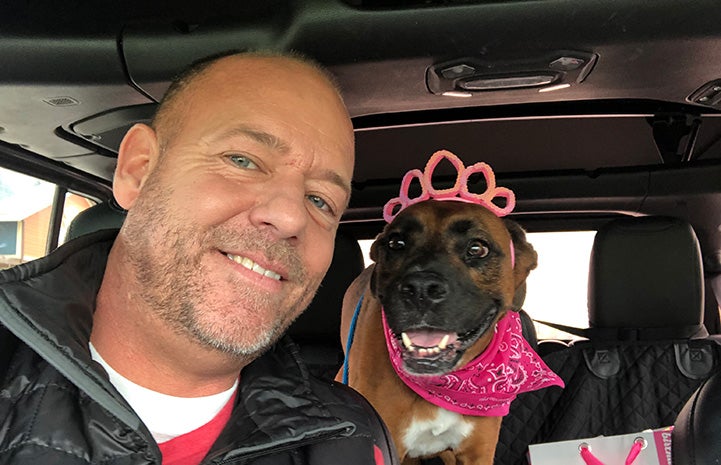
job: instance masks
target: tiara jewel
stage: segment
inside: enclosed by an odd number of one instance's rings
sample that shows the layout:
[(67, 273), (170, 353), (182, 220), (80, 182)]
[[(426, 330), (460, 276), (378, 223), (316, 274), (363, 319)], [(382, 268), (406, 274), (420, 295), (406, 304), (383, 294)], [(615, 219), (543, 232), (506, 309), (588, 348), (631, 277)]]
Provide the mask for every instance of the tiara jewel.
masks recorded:
[[(446, 150), (441, 150), (434, 153), (429, 159), (423, 172), (417, 169), (409, 170), (402, 179), (399, 196), (388, 201), (383, 208), (383, 214), (385, 222), (390, 223), (398, 213), (409, 206), (429, 199), (444, 201), (448, 200), (479, 204), (492, 212), (499, 217), (507, 216), (515, 208), (515, 195), (510, 189), (503, 187), (496, 187), (495, 176), (490, 166), (483, 162), (478, 162), (466, 168), (463, 163), (456, 155)], [(435, 168), (444, 157), (457, 169), (457, 175), (453, 187), (446, 189), (435, 189), (432, 184), (432, 178)], [(485, 192), (478, 194), (470, 192), (468, 188), (469, 178), (476, 173), (483, 173), (487, 188)], [(421, 187), (421, 194), (412, 198), (408, 198), (409, 186), (414, 179), (418, 179)], [(505, 199), (505, 206), (501, 207), (492, 201), (497, 198)]]

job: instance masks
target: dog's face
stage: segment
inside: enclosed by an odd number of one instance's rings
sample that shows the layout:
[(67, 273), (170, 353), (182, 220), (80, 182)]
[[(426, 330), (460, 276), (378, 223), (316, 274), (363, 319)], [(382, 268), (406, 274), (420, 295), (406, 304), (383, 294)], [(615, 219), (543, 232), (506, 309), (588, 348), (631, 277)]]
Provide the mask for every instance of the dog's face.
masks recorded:
[[(454, 201), (425, 201), (411, 206), (400, 212), (376, 239), (371, 249), (371, 257), (376, 263), (371, 280), (371, 291), (382, 303), (389, 326), (404, 348), (402, 355), (405, 369), (408, 373), (434, 375), (446, 373), (467, 363), (481, 353), (491, 340), (495, 323), (509, 309), (522, 303), (525, 278), (536, 265), (536, 253), (526, 241), (524, 231), (516, 223), (501, 220), (482, 206)], [(511, 240), (515, 248), (515, 269), (511, 262)]]

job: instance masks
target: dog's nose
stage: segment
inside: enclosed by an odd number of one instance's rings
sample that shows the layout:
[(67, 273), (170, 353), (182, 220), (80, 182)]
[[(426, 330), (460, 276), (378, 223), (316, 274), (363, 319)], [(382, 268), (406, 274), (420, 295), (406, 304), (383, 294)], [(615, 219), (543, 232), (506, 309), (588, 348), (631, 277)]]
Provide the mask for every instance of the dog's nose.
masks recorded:
[(425, 272), (417, 272), (406, 276), (401, 282), (399, 288), (402, 297), (411, 301), (419, 305), (425, 303), (439, 303), (446, 299), (449, 291), (446, 281), (434, 274)]

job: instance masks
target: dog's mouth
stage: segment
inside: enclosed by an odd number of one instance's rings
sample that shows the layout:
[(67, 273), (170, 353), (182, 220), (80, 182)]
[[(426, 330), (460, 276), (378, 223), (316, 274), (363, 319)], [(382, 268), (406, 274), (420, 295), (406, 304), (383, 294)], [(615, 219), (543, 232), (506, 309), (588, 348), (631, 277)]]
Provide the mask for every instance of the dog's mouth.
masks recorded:
[(452, 332), (430, 328), (408, 330), (394, 335), (399, 343), (398, 346), (401, 350), (401, 357), (406, 371), (412, 374), (423, 375), (435, 375), (447, 373), (453, 370), (467, 349), (473, 345), (488, 329), (495, 316), (496, 311), (486, 316), (481, 324), (472, 330), (462, 333)]

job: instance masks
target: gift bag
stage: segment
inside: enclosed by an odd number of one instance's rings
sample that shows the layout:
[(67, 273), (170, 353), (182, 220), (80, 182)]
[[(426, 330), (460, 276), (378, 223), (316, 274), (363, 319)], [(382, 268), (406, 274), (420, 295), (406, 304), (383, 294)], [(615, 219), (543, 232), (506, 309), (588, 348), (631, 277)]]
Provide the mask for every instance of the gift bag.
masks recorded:
[(563, 441), (551, 443), (537, 444), (529, 446), (529, 464), (534, 465), (671, 465), (671, 437), (672, 427), (644, 431), (639, 433)]

